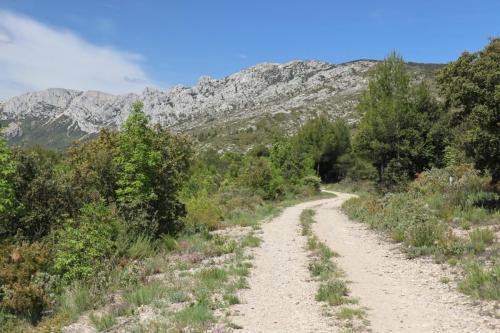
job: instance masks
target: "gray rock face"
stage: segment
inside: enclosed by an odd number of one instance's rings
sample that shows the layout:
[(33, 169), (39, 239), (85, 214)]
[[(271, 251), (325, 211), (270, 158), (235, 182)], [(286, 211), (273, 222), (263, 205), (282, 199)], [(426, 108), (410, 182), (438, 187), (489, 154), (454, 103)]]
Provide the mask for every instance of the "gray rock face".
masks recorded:
[(154, 122), (179, 130), (185, 130), (202, 125), (208, 119), (220, 118), (249, 117), (261, 113), (287, 112), (292, 109), (298, 109), (312, 103), (317, 104), (334, 96), (358, 92), (366, 86), (367, 82), (366, 72), (377, 62), (373, 61), (358, 61), (337, 65), (329, 64), (317, 61), (294, 61), (286, 64), (261, 64), (241, 71), (222, 79), (212, 79), (208, 77), (201, 77), (197, 85), (192, 87), (176, 86), (165, 91), (147, 88), (139, 95), (134, 94), (114, 95), (96, 91), (83, 92), (65, 89), (51, 89), (29, 93), (9, 99), (0, 105), (0, 121), (9, 125), (11, 135), (22, 136), (22, 130), (19, 124), (28, 120), (43, 120), (43, 124), (50, 124), (63, 119), (81, 133), (95, 133), (104, 127), (117, 128), (129, 114), (131, 102), (141, 99), (144, 103), (144, 109)]
[(23, 132), (21, 127), (19, 123), (12, 122), (7, 125), (7, 126), (3, 131), (3, 133), (6, 139), (8, 140), (13, 138), (20, 137), (23, 135)]

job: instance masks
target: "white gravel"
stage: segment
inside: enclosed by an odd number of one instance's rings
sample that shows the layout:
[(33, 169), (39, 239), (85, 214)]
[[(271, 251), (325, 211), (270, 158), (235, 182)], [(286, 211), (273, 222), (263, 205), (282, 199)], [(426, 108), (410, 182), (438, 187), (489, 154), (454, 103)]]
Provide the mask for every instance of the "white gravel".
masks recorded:
[(249, 279), (250, 288), (239, 293), (243, 304), (232, 307), (232, 321), (244, 328), (237, 332), (337, 332), (342, 329), (334, 326), (334, 319), (323, 316), (321, 306), (314, 298), (318, 285), (310, 277), (307, 267), (308, 260), (305, 248), (306, 238), (300, 235), (299, 218), (302, 209), (315, 208), (317, 222), (313, 226), (313, 231), (320, 239), (341, 256), (334, 260), (346, 272), (352, 296), (360, 299), (360, 305), (368, 308), (368, 319), (371, 323), (369, 329), (374, 332), (499, 332), (500, 319), (480, 314), (480, 309), (471, 299), (440, 281), (445, 268), (427, 259), (409, 260), (399, 251), (397, 245), (388, 241), (362, 224), (350, 221), (340, 210), (340, 205), (352, 195), (337, 193), (337, 198), (304, 203), (288, 208), (278, 217), (263, 226), (263, 244), (255, 250), (254, 268)]
[(340, 210), (341, 204), (353, 195), (337, 193), (338, 197), (318, 207), (313, 230), (320, 240), (324, 241), (331, 249), (340, 254), (335, 260), (347, 274), (348, 279), (352, 282), (349, 287), (354, 297), (360, 298), (361, 305), (369, 307), (368, 316), (373, 332), (500, 332), (500, 320), (480, 314), (480, 308), (473, 305), (471, 299), (441, 281), (446, 266), (434, 263), (430, 259), (408, 260), (398, 249), (397, 245), (387, 241), (374, 231), (370, 230), (363, 224), (350, 221)]
[(299, 216), (302, 210), (329, 201), (329, 199), (305, 203), (288, 208), (278, 217), (262, 226), (263, 245), (255, 250), (254, 268), (249, 279), (250, 288), (240, 293), (240, 298), (243, 303), (232, 308), (233, 312), (240, 314), (230, 319), (244, 328), (238, 332), (266, 333), (275, 332), (335, 332), (335, 328), (329, 324), (329, 319), (322, 315), (321, 305), (313, 299), (317, 289), (317, 284), (311, 280), (307, 267), (308, 259), (305, 249), (306, 237), (301, 236), (299, 230)]

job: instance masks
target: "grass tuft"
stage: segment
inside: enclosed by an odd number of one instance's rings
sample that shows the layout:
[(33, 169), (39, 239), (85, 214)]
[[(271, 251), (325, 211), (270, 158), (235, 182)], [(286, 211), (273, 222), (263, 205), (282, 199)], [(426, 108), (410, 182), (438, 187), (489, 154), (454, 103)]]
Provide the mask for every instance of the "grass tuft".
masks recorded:
[(128, 303), (137, 307), (149, 304), (156, 300), (168, 295), (168, 290), (165, 285), (160, 282), (154, 282), (144, 285), (140, 285), (133, 289), (125, 293), (124, 293), (123, 297)]
[(459, 283), (459, 289), (463, 292), (476, 298), (481, 298), (495, 300), (500, 300), (500, 263), (490, 268), (481, 267), (478, 263), (473, 263), (466, 266), (466, 274), (464, 280)]
[(93, 313), (91, 313), (89, 317), (89, 318), (94, 326), (99, 332), (109, 328), (115, 325), (116, 323), (116, 319), (114, 315), (112, 314), (105, 314), (97, 315)]
[(201, 325), (211, 322), (215, 321), (212, 311), (209, 306), (205, 303), (198, 303), (180, 311), (175, 314), (174, 318), (175, 322), (179, 324), (182, 327), (190, 326), (191, 327), (198, 327)]
[(348, 293), (348, 289), (344, 281), (337, 280), (335, 281), (330, 281), (321, 284), (316, 295), (316, 300), (326, 302), (330, 305), (334, 306), (344, 304), (349, 302), (349, 299), (347, 297)]

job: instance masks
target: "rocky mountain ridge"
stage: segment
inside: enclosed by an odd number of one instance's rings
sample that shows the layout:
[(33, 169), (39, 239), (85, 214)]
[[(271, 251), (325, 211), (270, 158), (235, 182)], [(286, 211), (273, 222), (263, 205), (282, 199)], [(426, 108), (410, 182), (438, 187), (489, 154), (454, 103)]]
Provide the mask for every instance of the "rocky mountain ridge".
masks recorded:
[(50, 89), (28, 93), (8, 99), (0, 104), (0, 123), (6, 126), (4, 133), (11, 142), (25, 144), (37, 143), (47, 146), (67, 146), (70, 142), (96, 133), (103, 128), (118, 128), (129, 113), (131, 103), (138, 99), (144, 101), (144, 109), (154, 122), (171, 128), (176, 131), (189, 131), (206, 128), (207, 124), (215, 120), (219, 125), (278, 113), (289, 113), (293, 110), (300, 110), (304, 115), (313, 110), (321, 109), (336, 116), (355, 118), (353, 113), (357, 95), (367, 86), (367, 72), (378, 62), (371, 60), (360, 60), (337, 65), (316, 61), (295, 61), (283, 64), (264, 63), (243, 70), (221, 79), (213, 79), (205, 76), (193, 87), (176, 86), (164, 91), (148, 87), (140, 94), (113, 95), (97, 91), (80, 91), (65, 89)]

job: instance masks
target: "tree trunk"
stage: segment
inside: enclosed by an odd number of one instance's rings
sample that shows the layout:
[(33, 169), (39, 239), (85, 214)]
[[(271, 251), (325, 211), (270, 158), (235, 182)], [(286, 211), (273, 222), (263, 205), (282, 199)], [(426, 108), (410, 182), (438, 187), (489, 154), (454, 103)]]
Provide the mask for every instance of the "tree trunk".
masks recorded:
[(384, 163), (383, 161), (380, 165), (379, 174), (379, 179), (381, 184), (383, 185), (384, 183)]

